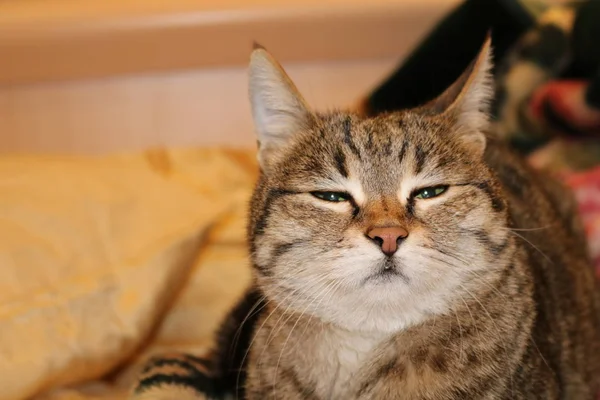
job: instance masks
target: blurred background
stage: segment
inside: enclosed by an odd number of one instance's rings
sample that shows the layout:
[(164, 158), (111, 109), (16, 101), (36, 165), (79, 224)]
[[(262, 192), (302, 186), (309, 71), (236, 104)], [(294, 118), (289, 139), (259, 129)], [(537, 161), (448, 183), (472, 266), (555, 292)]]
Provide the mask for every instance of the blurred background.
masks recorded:
[(356, 101), (392, 70), (445, 13), (458, 4), (458, 0), (102, 0), (2, 0), (0, 7), (0, 152), (42, 152), (97, 153), (134, 150), (157, 146), (203, 145), (255, 146), (246, 94), (246, 67), (253, 40), (265, 46), (282, 62), (307, 98), (318, 109), (347, 106)]

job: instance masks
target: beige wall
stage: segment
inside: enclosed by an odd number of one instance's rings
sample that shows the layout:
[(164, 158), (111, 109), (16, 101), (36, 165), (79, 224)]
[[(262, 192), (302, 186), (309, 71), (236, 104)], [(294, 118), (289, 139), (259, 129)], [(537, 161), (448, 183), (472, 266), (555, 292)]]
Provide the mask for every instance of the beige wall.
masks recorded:
[(96, 153), (139, 149), (151, 146), (217, 145), (252, 146), (254, 141), (246, 96), (246, 64), (252, 39), (260, 41), (282, 61), (309, 101), (318, 109), (344, 107), (351, 104), (383, 78), (419, 40), (459, 0), (169, 0), (110, 0), (95, 2), (75, 0), (7, 0), (0, 4), (0, 152), (59, 152)]
[[(0, 146), (3, 151), (79, 152), (92, 153), (136, 149), (160, 145), (210, 145), (253, 146), (254, 140), (247, 97), (246, 68), (220, 68), (168, 74), (112, 78), (82, 82), (68, 82), (11, 87), (0, 90)], [(342, 107), (350, 104), (382, 78), (395, 64), (395, 59), (346, 62), (288, 64), (288, 71), (310, 102), (318, 109)]]

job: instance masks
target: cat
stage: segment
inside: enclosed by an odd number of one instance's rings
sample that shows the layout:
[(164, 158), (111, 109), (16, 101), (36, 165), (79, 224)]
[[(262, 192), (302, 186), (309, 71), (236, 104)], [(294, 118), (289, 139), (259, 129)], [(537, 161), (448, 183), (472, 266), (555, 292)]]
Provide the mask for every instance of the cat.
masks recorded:
[(530, 168), (489, 132), (488, 107), (492, 99), (491, 46), (489, 37), (479, 54), (457, 81), (437, 98), (416, 109), (370, 117), (339, 111), (320, 114), (312, 111), (277, 61), (261, 46), (252, 51), (250, 66), (250, 101), (259, 142), (258, 159), (261, 172), (251, 201), (248, 234), (254, 277), (252, 287), (224, 321), (213, 354), (205, 359), (184, 355), (155, 359), (145, 371), (133, 397), (137, 399), (385, 399), (593, 399), (600, 388), (600, 292), (588, 257), (585, 238), (572, 195), (558, 181)]

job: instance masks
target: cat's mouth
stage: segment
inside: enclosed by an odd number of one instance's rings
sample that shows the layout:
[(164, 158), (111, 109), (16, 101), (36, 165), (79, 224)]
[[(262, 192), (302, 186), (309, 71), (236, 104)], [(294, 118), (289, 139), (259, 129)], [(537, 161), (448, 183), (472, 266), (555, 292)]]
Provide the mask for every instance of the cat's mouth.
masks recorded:
[(409, 283), (409, 279), (401, 270), (401, 266), (393, 259), (389, 258), (384, 260), (381, 264), (377, 266), (375, 272), (366, 277), (363, 281), (363, 284), (372, 283), (379, 284), (383, 284), (393, 282), (399, 279), (405, 283)]

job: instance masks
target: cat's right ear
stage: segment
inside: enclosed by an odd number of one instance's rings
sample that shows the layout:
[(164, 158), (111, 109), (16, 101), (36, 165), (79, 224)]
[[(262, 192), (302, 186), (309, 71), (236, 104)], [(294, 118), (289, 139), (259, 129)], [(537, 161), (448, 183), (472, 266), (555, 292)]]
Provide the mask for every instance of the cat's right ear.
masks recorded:
[(300, 131), (308, 129), (314, 122), (314, 117), (305, 101), (298, 91), (296, 87), (278, 62), (260, 45), (255, 44), (251, 57), (249, 69), (249, 93), (253, 119), (259, 142), (258, 159), (260, 165), (265, 171), (289, 143), (292, 136)]
[(486, 144), (486, 138), (483, 132), (489, 127), (489, 109), (494, 93), (493, 78), (491, 74), (492, 59), (491, 36), (488, 32), (485, 42), (476, 58), (456, 81), (443, 93), (436, 99), (427, 104), (426, 107), (438, 114), (446, 115), (455, 121), (454, 134), (462, 141), (466, 149), (479, 156), (483, 155)]

